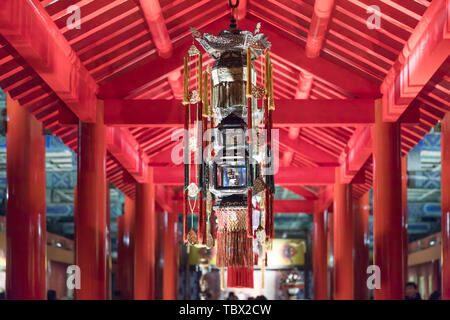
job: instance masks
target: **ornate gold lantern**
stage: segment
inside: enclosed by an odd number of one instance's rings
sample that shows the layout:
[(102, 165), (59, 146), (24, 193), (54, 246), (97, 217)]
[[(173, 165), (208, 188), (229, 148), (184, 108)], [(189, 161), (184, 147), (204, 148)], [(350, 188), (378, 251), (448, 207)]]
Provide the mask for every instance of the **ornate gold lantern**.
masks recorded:
[[(262, 269), (266, 264), (265, 246), (274, 235), (272, 206), (274, 189), (273, 169), (273, 158), (271, 147), (272, 113), (274, 106), (272, 76), (272, 65), (269, 52), (271, 45), (260, 31), (260, 23), (254, 33), (238, 29), (233, 13), (230, 28), (221, 32), (216, 36), (206, 33), (202, 35), (196, 30), (192, 30), (194, 38), (214, 61), (211, 67), (204, 68), (203, 53), (193, 44), (184, 59), (184, 91), (185, 119), (184, 154), (185, 159), (184, 210), (184, 241), (189, 245), (217, 246), (216, 266), (221, 269), (223, 286), (224, 271), (227, 267), (227, 287), (253, 287), (253, 267), (261, 256)], [(196, 233), (192, 220), (190, 230), (188, 215), (198, 211), (198, 225)], [(262, 253), (256, 249), (262, 247)], [(237, 5), (230, 5), (234, 10)]]

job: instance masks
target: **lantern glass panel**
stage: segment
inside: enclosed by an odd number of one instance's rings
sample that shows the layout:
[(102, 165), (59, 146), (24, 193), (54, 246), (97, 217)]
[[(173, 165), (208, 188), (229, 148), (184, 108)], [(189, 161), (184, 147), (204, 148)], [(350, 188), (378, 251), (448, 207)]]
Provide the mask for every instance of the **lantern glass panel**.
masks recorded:
[(246, 186), (247, 182), (246, 173), (247, 171), (245, 166), (222, 166), (217, 166), (217, 189), (228, 189), (241, 188)]

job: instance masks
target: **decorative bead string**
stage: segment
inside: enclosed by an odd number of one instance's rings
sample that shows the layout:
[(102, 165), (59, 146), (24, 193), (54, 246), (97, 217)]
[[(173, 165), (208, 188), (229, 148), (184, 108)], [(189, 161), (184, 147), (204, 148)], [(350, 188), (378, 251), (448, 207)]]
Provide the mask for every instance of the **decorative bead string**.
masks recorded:
[[(190, 197), (188, 197), (188, 201), (191, 213), (191, 229), (194, 229), (194, 210), (197, 204), (197, 197), (194, 199), (193, 206)], [(189, 159), (191, 163), (189, 165), (189, 181), (191, 181), (191, 166), (193, 154), (189, 154)], [(194, 165), (195, 169), (195, 184), (198, 185), (198, 169), (196, 165)], [(191, 121), (191, 99), (189, 99), (189, 104), (188, 108), (189, 116), (189, 121)], [(191, 133), (192, 131), (191, 126), (189, 126), (188, 133), (189, 140), (191, 137)], [(197, 61), (194, 57), (195, 68), (195, 72), (198, 73), (197, 66)], [(188, 67), (189, 69), (188, 73), (190, 76), (192, 71), (191, 67), (191, 63), (189, 63)], [(199, 82), (195, 81), (195, 89), (198, 90), (198, 83)], [(197, 115), (198, 111), (198, 103), (197, 101), (196, 105)], [(195, 129), (194, 127), (194, 131), (195, 133)], [(189, 143), (188, 141), (188, 145), (189, 147)], [(194, 157), (194, 161), (195, 163), (195, 159)]]

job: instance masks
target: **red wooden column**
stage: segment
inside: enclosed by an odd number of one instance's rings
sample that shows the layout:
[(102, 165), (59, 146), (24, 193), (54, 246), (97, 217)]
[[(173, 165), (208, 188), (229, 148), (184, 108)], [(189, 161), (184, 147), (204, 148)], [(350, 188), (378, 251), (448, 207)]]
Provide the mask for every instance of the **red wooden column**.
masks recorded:
[(165, 212), (165, 220), (166, 224), (165, 228), (164, 249), (164, 261), (163, 284), (163, 300), (176, 300), (178, 296), (178, 214), (171, 213)]
[(368, 277), (367, 268), (369, 265), (369, 248), (368, 244), (369, 234), (369, 219), (370, 211), (369, 192), (367, 192), (355, 203), (354, 210), (354, 254), (354, 292), (356, 300), (369, 300), (369, 293), (366, 282)]
[(441, 224), (442, 246), (442, 256), (441, 263), (442, 277), (441, 275), (442, 283), (442, 298), (446, 300), (450, 300), (450, 113), (447, 113), (441, 123), (441, 205), (442, 209)]
[(334, 299), (339, 300), (349, 300), (354, 299), (354, 288), (353, 243), (353, 214), (351, 198), (351, 185), (341, 183), (340, 168), (336, 168), (334, 190), (334, 224), (333, 222), (334, 231)]
[(313, 218), (313, 265), (314, 287), (314, 300), (328, 300), (327, 269), (328, 265), (327, 256), (328, 255), (327, 248), (327, 235), (326, 231), (325, 218), (326, 212), (322, 211), (318, 212), (315, 212)]
[(125, 201), (123, 221), (124, 250), (124, 288), (122, 288), (122, 295), (124, 299), (133, 299), (134, 293), (134, 236), (135, 214), (135, 201), (128, 197), (125, 197)]
[(389, 300), (404, 299), (404, 285), (403, 250), (404, 232), (402, 208), (402, 198), (400, 146), (400, 126), (397, 122), (382, 122), (382, 104), (381, 99), (375, 102), (375, 123), (373, 129), (373, 156), (374, 178), (373, 186), (374, 250), (374, 264), (380, 268), (381, 288), (374, 291), (374, 298), (381, 300), (385, 299)]
[(407, 187), (408, 183), (407, 164), (407, 155), (401, 157), (401, 169), (402, 192), (402, 212), (403, 234), (403, 263), (404, 281), (407, 282), (408, 274), (408, 212)]
[(76, 223), (75, 230), (76, 256), (76, 264), (80, 267), (81, 277), (81, 288), (74, 293), (77, 300), (102, 300), (107, 298), (106, 291), (106, 270), (107, 266), (106, 249), (106, 223), (107, 219), (106, 208), (106, 146), (105, 142), (106, 132), (103, 122), (103, 102), (97, 101), (97, 123), (79, 123), (78, 150), (78, 174)]
[(153, 181), (153, 168), (149, 168), (148, 183), (138, 183), (136, 186), (136, 202), (135, 225), (135, 254), (134, 277), (134, 299), (139, 300), (151, 300), (155, 298), (155, 244), (156, 226), (155, 203), (155, 187)]
[(38, 121), (25, 109), (7, 95), (7, 113), (8, 117), (7, 144), (7, 176), (8, 194), (6, 220), (6, 244), (7, 248), (6, 267), (6, 293), (7, 299), (26, 299), (41, 300), (46, 299), (46, 208), (45, 151), (45, 141), (42, 124)]

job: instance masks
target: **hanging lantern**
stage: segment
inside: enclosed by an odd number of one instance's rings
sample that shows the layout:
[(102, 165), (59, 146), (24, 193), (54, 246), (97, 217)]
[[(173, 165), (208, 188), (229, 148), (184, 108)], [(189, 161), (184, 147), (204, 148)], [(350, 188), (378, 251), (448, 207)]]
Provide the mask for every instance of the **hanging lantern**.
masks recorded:
[[(268, 168), (272, 163), (271, 140), (273, 101), (272, 68), (269, 52), (271, 45), (260, 31), (259, 23), (254, 33), (238, 29), (233, 15), (238, 3), (232, 6), (232, 18), (230, 28), (221, 32), (216, 36), (206, 33), (202, 35), (195, 29), (191, 29), (194, 38), (214, 61), (212, 68), (204, 66), (201, 52), (194, 44), (186, 55), (184, 62), (184, 94), (183, 103), (185, 107), (185, 171), (184, 240), (189, 245), (217, 246), (216, 266), (221, 269), (221, 287), (224, 287), (224, 270), (227, 269), (227, 287), (253, 287), (253, 268), (259, 255), (263, 269), (266, 264), (266, 246), (274, 236), (272, 206), (274, 187), (273, 172)], [(188, 215), (198, 213), (197, 234), (192, 219), (190, 229)], [(259, 59), (260, 74), (254, 63)], [(206, 142), (211, 143), (210, 147), (211, 152), (203, 152), (208, 149)], [(196, 134), (196, 140), (192, 140), (191, 133)], [(262, 253), (256, 251), (262, 247)]]

